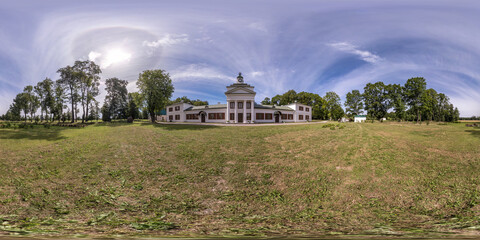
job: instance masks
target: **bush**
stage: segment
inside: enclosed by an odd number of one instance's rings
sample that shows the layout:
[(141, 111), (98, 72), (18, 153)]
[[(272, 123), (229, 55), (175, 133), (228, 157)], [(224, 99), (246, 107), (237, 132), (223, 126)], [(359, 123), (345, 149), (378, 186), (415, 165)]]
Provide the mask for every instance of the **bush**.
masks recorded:
[(134, 121), (133, 116), (132, 118), (131, 116), (127, 118), (127, 122), (129, 123), (133, 123), (133, 119)]

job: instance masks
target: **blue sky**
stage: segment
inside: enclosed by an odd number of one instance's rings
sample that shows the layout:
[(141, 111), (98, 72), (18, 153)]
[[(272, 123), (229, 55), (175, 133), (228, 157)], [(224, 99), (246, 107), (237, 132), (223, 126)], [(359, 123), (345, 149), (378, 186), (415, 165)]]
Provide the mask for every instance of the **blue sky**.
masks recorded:
[[(211, 103), (225, 102), (225, 86), (233, 82), (238, 72), (242, 72), (246, 82), (255, 86), (258, 101), (292, 89), (317, 93), (323, 96), (328, 91), (336, 91), (345, 101), (345, 94), (354, 89), (362, 90), (367, 82), (404, 83), (408, 78), (421, 76), (426, 78), (428, 87), (447, 94), (459, 109), (462, 116), (480, 115), (480, 1), (331, 1), (327, 0), (307, 1), (301, 0), (287, 1), (108, 1), (4, 0), (0, 6), (0, 114), (6, 112), (14, 97), (27, 85), (33, 85), (45, 78), (58, 79), (57, 69), (72, 64), (76, 60), (93, 60), (102, 66), (102, 81), (110, 77), (117, 77), (129, 81), (128, 91), (135, 91), (138, 74), (143, 70), (161, 68), (170, 73), (175, 87), (174, 97), (185, 96), (207, 100)], [(102, 104), (105, 95), (103, 83), (98, 99)]]

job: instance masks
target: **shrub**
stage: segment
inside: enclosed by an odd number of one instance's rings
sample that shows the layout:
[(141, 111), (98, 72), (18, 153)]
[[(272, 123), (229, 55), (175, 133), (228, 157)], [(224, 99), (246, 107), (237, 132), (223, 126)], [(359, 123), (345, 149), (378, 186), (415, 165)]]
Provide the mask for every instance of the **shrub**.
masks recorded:
[(131, 116), (127, 118), (127, 122), (129, 123), (133, 123), (133, 119), (134, 121), (133, 116), (132, 118)]

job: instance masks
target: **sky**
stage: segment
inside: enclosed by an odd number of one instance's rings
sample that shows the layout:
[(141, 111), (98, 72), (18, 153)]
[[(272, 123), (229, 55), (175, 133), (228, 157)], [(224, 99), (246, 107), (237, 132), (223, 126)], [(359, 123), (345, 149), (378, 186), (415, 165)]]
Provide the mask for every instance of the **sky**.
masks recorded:
[(245, 82), (255, 87), (257, 102), (289, 90), (313, 92), (323, 96), (330, 91), (337, 92), (344, 103), (346, 93), (356, 89), (362, 92), (365, 84), (379, 81), (403, 84), (411, 77), (425, 77), (428, 87), (448, 95), (452, 103), (459, 108), (461, 117), (480, 116), (480, 1), (440, 1), (419, 1), (297, 0), (293, 1), (269, 0), (193, 0), (151, 1), (93, 0), (78, 1), (62, 0), (0, 0), (0, 114), (6, 113), (16, 94), (20, 93), (26, 85), (34, 85), (45, 78), (58, 79), (57, 69), (73, 64), (75, 60), (92, 60), (101, 66), (101, 93), (97, 99), (103, 104), (105, 93), (104, 80), (114, 77), (129, 81), (128, 91), (136, 91), (136, 81), (141, 72), (148, 69), (163, 69), (169, 73), (175, 87), (174, 98), (184, 96), (194, 99), (208, 100), (210, 104), (225, 103), (225, 87), (234, 82), (241, 71)]

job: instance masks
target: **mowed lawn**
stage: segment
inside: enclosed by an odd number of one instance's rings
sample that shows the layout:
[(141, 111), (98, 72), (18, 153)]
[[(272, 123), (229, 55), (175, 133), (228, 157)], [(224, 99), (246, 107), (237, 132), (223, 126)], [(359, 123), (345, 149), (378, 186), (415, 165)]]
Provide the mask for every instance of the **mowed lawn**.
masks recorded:
[(115, 234), (205, 235), (338, 234), (437, 232), (477, 233), (480, 228), (480, 129), (458, 124), (440, 125), (436, 123), (419, 125), (402, 123), (346, 123), (332, 129), (321, 124), (242, 127), (233, 127), (113, 123), (92, 125), (82, 129), (37, 126), (32, 129), (0, 129), (0, 231), (25, 232), (50, 232), (62, 234), (90, 233)]

